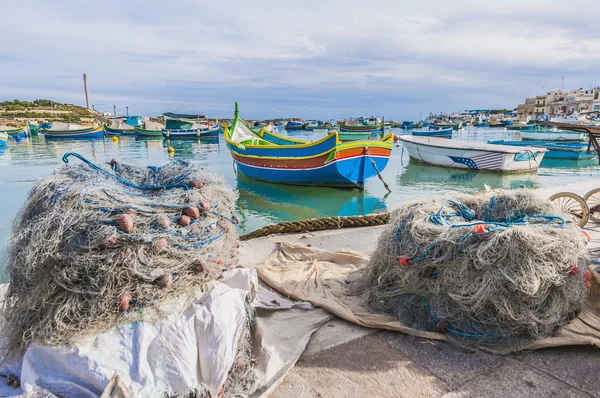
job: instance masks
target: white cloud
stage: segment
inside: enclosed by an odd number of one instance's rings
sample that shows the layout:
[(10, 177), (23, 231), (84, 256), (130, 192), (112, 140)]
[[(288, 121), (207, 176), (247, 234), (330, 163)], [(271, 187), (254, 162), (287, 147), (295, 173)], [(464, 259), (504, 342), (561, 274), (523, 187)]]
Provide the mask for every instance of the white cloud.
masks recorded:
[(600, 56), (600, 37), (594, 30), (599, 11), (585, 2), (544, 1), (540, 0), (483, 2), (470, 0), (416, 2), (337, 0), (225, 2), (180, 0), (170, 2), (109, 0), (104, 2), (23, 0), (19, 2), (0, 0), (3, 14), (0, 74), (11, 77), (0, 88), (0, 97), (28, 98), (51, 95), (60, 100), (81, 102), (81, 73), (88, 73), (93, 97), (109, 102), (145, 104), (146, 112), (159, 112), (172, 107), (206, 106), (215, 112), (229, 113), (232, 100), (241, 97), (261, 103), (266, 117), (274, 109), (289, 115), (300, 105), (307, 112), (318, 111), (324, 99), (329, 103), (328, 111), (344, 112), (361, 109), (375, 114), (384, 102), (391, 112), (395, 101), (403, 104), (403, 117), (415, 117), (416, 105), (423, 111), (468, 107), (515, 106), (519, 100), (559, 81), (564, 74), (578, 87), (599, 83), (595, 73)]

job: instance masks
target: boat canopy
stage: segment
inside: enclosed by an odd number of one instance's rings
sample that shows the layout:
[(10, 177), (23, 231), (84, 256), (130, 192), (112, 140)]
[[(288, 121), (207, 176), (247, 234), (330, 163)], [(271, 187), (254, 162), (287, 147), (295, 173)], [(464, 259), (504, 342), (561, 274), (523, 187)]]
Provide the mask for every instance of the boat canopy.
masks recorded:
[(205, 118), (205, 115), (201, 114), (181, 114), (169, 112), (165, 113), (163, 113), (163, 116), (170, 118), (179, 119), (192, 119)]
[(80, 130), (88, 128), (88, 127), (77, 124), (64, 122), (60, 122), (54, 121), (56, 122), (52, 122), (52, 125), (49, 131), (63, 131), (76, 130)]
[(156, 130), (161, 130), (165, 127), (159, 123), (154, 122), (150, 121), (145, 121), (144, 124), (144, 129), (149, 130), (153, 130), (158, 131)]

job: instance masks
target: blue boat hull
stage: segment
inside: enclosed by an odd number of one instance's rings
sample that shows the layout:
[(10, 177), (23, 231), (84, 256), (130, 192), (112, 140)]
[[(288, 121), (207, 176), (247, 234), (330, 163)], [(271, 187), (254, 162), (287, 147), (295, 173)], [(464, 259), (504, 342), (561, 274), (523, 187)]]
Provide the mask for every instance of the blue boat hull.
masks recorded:
[[(363, 189), (365, 180), (377, 175), (377, 173), (370, 160), (363, 156), (347, 159), (335, 161), (323, 166), (310, 169), (291, 170), (289, 169), (276, 169), (264, 167), (257, 167), (237, 162), (237, 166), (240, 172), (247, 176), (257, 180), (293, 185), (314, 186), (321, 186), (325, 185), (334, 187)], [(370, 157), (375, 163), (379, 170), (383, 170), (387, 165), (389, 158), (377, 157)]]

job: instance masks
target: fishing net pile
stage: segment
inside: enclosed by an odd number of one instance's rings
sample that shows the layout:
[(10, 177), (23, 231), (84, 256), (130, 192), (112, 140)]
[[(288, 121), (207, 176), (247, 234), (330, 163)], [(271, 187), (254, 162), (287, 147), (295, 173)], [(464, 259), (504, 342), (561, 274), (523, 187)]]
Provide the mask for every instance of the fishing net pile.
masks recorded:
[(225, 269), (236, 265), (238, 241), (235, 225), (240, 219), (233, 214), (236, 196), (220, 177), (192, 163), (178, 161), (159, 167), (135, 167), (112, 160), (110, 166), (99, 167), (76, 154), (66, 154), (64, 160), (71, 156), (78, 156), (84, 163), (63, 166), (54, 173), (36, 184), (15, 223), (7, 261), (11, 282), (4, 300), (5, 334), (9, 343), (8, 352), (14, 355), (22, 354), (31, 341), (51, 346), (72, 343), (82, 336), (95, 334), (113, 327), (119, 323), (146, 320), (146, 314), (161, 315), (173, 303), (190, 302), (204, 283), (218, 278)]
[(516, 190), (497, 194), (463, 195), (450, 198), (418, 201), (406, 205), (392, 212), (389, 226), (379, 239), (377, 248), (364, 274), (353, 283), (354, 292), (361, 295), (371, 310), (392, 315), (413, 328), (447, 334), (452, 341), (469, 348), (490, 349), (499, 352), (515, 351), (529, 342), (551, 335), (577, 315), (582, 309), (590, 283), (589, 260), (586, 253), (587, 238), (578, 227), (571, 223), (570, 215), (564, 214), (551, 203), (526, 190)]

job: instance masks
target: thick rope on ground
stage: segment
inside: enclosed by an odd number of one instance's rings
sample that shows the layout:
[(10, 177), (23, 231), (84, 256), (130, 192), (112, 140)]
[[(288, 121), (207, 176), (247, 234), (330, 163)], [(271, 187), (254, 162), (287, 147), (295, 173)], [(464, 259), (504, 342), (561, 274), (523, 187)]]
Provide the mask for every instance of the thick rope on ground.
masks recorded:
[(463, 195), (449, 198), (417, 201), (403, 206), (392, 213), (389, 226), (382, 234), (368, 267), (354, 278), (351, 287), (354, 293), (362, 296), (368, 308), (376, 312), (391, 314), (413, 328), (447, 333), (451, 340), (466, 347), (485, 348), (501, 352), (515, 351), (530, 341), (552, 335), (582, 310), (589, 285), (588, 259), (586, 249), (587, 239), (578, 227), (571, 223), (568, 215), (562, 213), (549, 201), (540, 199), (531, 191), (519, 190), (497, 194)]
[(276, 234), (293, 233), (345, 228), (360, 227), (383, 225), (389, 221), (390, 213), (375, 214), (360, 216), (336, 217), (331, 217), (314, 219), (310, 219), (292, 222), (284, 222), (264, 227), (250, 233), (241, 236), (240, 239), (244, 241)]

